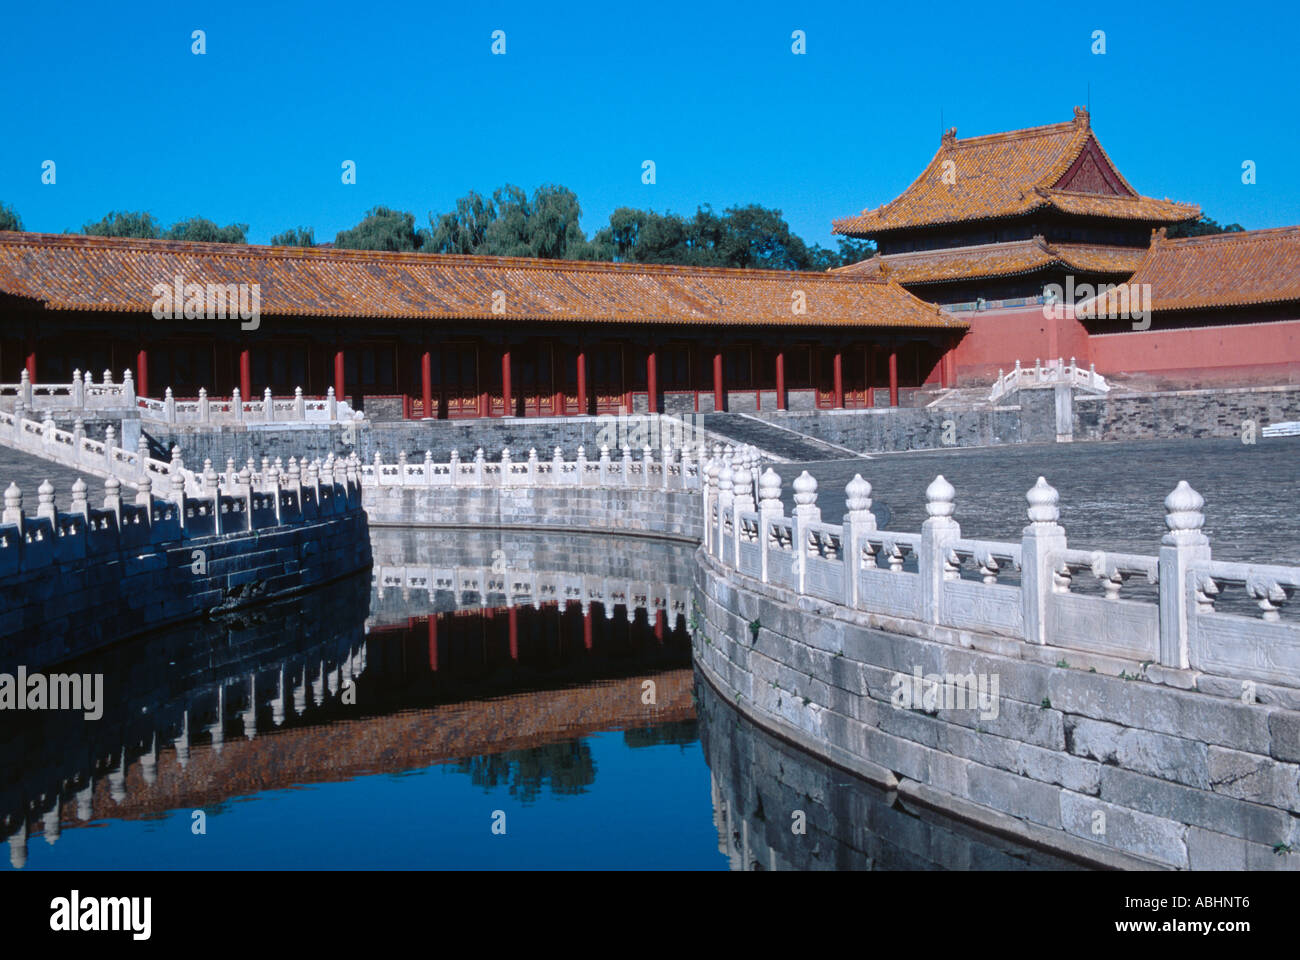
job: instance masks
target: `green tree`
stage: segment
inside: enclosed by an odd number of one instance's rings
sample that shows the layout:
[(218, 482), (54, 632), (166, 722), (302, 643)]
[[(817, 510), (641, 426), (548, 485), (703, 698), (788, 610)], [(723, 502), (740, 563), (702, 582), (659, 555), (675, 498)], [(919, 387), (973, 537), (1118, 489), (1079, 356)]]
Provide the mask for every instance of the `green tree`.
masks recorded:
[(1171, 225), (1167, 229), (1166, 234), (1168, 238), (1191, 237), (1217, 234), (1231, 232), (1241, 232), (1245, 229), (1239, 224), (1235, 223), (1223, 226), (1213, 219), (1203, 214), (1198, 221)]
[(356, 227), (338, 232), (334, 246), (344, 249), (395, 251), (414, 251), (420, 249), (426, 235), (416, 230), (414, 215), (382, 206), (377, 206), (368, 211), (364, 219)]
[(181, 241), (196, 242), (233, 243), (240, 244), (246, 243), (246, 235), (249, 225), (234, 223), (221, 227), (211, 220), (199, 217), (194, 217), (176, 222), (166, 231), (165, 239)]
[(485, 230), (482, 253), (495, 256), (526, 257), (532, 255), (532, 246), (530, 241), (529, 220), (532, 209), (525, 192), (518, 186), (509, 184), (494, 191), (493, 199), (497, 214)]
[(21, 219), (14, 209), (2, 201), (0, 201), (0, 231), (23, 231)]
[(273, 236), (270, 240), (270, 246), (310, 247), (314, 246), (314, 233), (312, 229), (300, 227), (289, 229)]
[(455, 211), (437, 216), (429, 214), (430, 228), (425, 234), (424, 249), (430, 252), (456, 254), (474, 254), (484, 252), (486, 230), (497, 217), (497, 209), (492, 199), (471, 191), (468, 195), (457, 200)]
[(839, 257), (839, 266), (845, 266), (868, 259), (876, 255), (877, 249), (873, 241), (847, 237), (838, 237)]
[(151, 213), (141, 211), (113, 211), (96, 223), (88, 223), (82, 226), (82, 234), (109, 237), (147, 238), (152, 239), (162, 236), (161, 226)]
[(528, 241), (532, 256), (553, 259), (570, 258), (588, 242), (580, 226), (581, 211), (576, 193), (562, 186), (548, 184), (538, 187), (534, 192), (527, 224)]

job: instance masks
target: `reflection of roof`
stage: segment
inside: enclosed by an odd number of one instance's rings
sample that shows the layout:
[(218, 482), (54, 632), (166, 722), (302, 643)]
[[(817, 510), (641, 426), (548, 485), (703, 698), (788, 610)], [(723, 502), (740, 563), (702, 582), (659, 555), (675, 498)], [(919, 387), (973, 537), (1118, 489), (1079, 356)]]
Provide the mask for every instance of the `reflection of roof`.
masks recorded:
[[(1178, 310), (1300, 301), (1300, 226), (1229, 233), (1169, 240), (1158, 233), (1130, 280), (1130, 284), (1150, 284), (1151, 310)], [(1098, 315), (1112, 315), (1122, 306), (1113, 292), (1089, 304)]]
[[(417, 321), (463, 319), (747, 325), (934, 327), (962, 328), (966, 324), (919, 300), (894, 283), (818, 273), (280, 247), (0, 232), (0, 292), (39, 301), (51, 309), (151, 312), (157, 283), (170, 286), (178, 275), (191, 284), (259, 284), (261, 315), (320, 317), (385, 317)], [(796, 291), (802, 291), (803, 314), (792, 311)]]
[(896, 199), (880, 207), (834, 221), (833, 233), (865, 237), (919, 226), (1015, 216), (1044, 207), (1071, 214), (1165, 223), (1193, 220), (1201, 214), (1198, 206), (1139, 196), (1118, 171), (1092, 133), (1087, 111), (1076, 107), (1073, 121), (958, 140), (953, 129), (943, 136), (940, 148), (922, 174)]
[(1085, 273), (1130, 274), (1137, 266), (1145, 252), (1144, 248), (1078, 244), (1048, 243), (1041, 235), (1025, 240), (877, 256), (833, 271), (867, 277), (885, 276), (902, 284), (928, 283), (962, 279), (1007, 276), (1032, 272), (1048, 267), (1059, 266)]
[[(341, 781), (375, 773), (396, 773), (472, 756), (532, 748), (602, 732), (694, 719), (693, 674), (688, 668), (655, 674), (657, 705), (641, 703), (643, 676), (578, 687), (542, 691), (351, 720), (336, 720), (320, 725), (293, 726), (248, 740), (231, 739), (217, 752), (208, 747), (194, 748), (184, 769), (164, 752), (157, 765), (155, 783), (145, 782), (139, 760), (129, 768), (124, 800), (112, 802), (107, 777), (96, 781), (93, 805), (95, 816), (128, 819), (155, 816), (168, 810), (212, 806), (235, 797), (315, 783)], [(77, 825), (74, 800), (67, 801), (60, 815), (65, 826)]]

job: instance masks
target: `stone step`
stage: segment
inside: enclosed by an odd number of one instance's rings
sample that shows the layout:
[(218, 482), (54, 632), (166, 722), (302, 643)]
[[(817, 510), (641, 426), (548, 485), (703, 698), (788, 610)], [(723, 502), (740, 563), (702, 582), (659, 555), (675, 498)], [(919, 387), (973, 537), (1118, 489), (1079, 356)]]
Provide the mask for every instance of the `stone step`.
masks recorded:
[(704, 428), (737, 443), (751, 445), (789, 461), (809, 461), (838, 460), (855, 454), (850, 451), (783, 427), (740, 414), (730, 413), (709, 413), (702, 416)]

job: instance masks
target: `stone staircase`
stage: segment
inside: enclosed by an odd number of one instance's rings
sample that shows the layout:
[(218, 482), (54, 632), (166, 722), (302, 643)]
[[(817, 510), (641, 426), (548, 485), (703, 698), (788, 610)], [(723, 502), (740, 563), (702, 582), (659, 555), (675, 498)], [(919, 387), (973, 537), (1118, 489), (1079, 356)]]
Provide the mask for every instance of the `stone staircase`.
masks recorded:
[(748, 444), (790, 462), (805, 462), (861, 458), (859, 454), (842, 447), (819, 440), (758, 418), (736, 413), (710, 413), (702, 416), (703, 427), (712, 433), (720, 435), (737, 444)]

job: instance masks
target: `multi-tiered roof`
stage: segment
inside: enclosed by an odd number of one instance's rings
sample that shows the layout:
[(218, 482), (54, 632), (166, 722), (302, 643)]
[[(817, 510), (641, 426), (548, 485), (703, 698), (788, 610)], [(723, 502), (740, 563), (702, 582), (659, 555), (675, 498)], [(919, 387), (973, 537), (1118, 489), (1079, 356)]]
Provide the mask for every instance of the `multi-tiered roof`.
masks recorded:
[(881, 255), (841, 270), (865, 276), (887, 276), (923, 296), (942, 287), (951, 303), (954, 289), (982, 295), (986, 289), (1006, 290), (1019, 283), (1030, 293), (1048, 279), (1067, 272), (1088, 279), (1119, 280), (1135, 269), (1152, 228), (1199, 218), (1199, 206), (1140, 195), (1121, 174), (1093, 134), (1087, 110), (1077, 107), (1072, 121), (958, 140), (954, 128), (943, 135), (939, 149), (921, 175), (893, 202), (832, 222), (836, 234), (876, 240)]
[(1047, 208), (1064, 214), (1170, 224), (1199, 218), (1199, 206), (1139, 195), (1117, 169), (1093, 134), (1087, 109), (1076, 107), (1073, 121), (958, 140), (955, 127), (944, 134), (940, 148), (922, 174), (895, 200), (857, 215), (833, 221), (833, 233), (868, 238), (903, 229), (1019, 216)]

